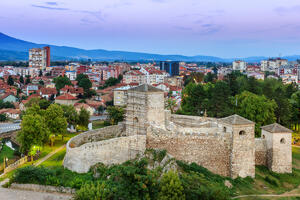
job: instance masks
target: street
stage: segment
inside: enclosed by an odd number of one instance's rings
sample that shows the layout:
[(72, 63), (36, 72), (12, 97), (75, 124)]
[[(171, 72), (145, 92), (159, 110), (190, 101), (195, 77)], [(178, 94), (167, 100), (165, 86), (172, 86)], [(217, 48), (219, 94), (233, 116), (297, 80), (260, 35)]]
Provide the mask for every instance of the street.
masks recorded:
[(17, 130), (20, 129), (20, 123), (1, 123), (0, 126), (0, 136), (2, 132), (3, 133), (4, 133)]

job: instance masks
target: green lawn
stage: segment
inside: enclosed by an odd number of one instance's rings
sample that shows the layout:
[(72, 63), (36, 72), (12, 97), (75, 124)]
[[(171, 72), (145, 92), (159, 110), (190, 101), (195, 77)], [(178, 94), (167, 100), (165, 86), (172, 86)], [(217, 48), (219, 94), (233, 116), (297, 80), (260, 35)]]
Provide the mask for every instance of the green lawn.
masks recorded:
[(105, 127), (104, 122), (105, 121), (94, 121), (92, 122), (93, 128), (93, 129), (97, 129)]
[(5, 156), (6, 157), (9, 159), (15, 158), (14, 157), (14, 150), (13, 150), (7, 146), (5, 145), (4, 144), (3, 148), (0, 153), (0, 164), (2, 164), (4, 160)]
[(66, 149), (64, 147), (64, 149), (58, 152), (51, 157), (47, 160), (41, 164), (41, 166), (46, 167), (57, 167), (62, 166), (64, 157), (66, 153)]

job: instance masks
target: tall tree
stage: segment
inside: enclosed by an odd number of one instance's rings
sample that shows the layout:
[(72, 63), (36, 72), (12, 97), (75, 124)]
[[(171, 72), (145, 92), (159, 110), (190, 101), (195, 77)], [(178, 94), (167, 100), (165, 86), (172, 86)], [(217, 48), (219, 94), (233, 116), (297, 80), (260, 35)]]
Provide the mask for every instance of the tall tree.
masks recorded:
[(17, 139), (21, 145), (20, 150), (25, 153), (29, 151), (32, 146), (35, 145), (41, 146), (48, 140), (50, 133), (48, 128), (43, 117), (39, 115), (24, 115), (22, 121), (21, 126), (21, 130), (18, 134)]
[(64, 114), (63, 110), (60, 105), (56, 104), (51, 104), (47, 109), (44, 116), (45, 116), (46, 123), (48, 128), (51, 133), (56, 135), (65, 133), (67, 128), (67, 121), (65, 117), (64, 118)]
[(107, 111), (109, 115), (110, 123), (114, 125), (117, 124), (119, 123), (117, 122), (120, 122), (124, 120), (125, 111), (124, 108), (115, 106), (109, 106), (107, 109)]
[(11, 86), (14, 85), (14, 78), (13, 80), (12, 76), (9, 75), (8, 77), (7, 84)]
[(267, 125), (275, 122), (276, 120), (275, 114), (275, 110), (277, 107), (276, 102), (273, 100), (268, 100), (264, 95), (260, 96), (247, 91), (245, 91), (239, 95), (236, 96), (236, 98), (233, 103), (236, 103), (236, 113), (252, 121), (256, 122), (256, 132), (258, 136), (260, 131), (260, 126)]
[(19, 80), (21, 84), (24, 84), (24, 79), (22, 75), (21, 75)]
[(64, 112), (64, 116), (67, 120), (67, 122), (69, 125), (73, 125), (75, 127), (77, 123), (78, 119), (78, 115), (73, 105), (61, 105), (62, 108)]
[(25, 83), (26, 85), (30, 83), (31, 83), (31, 81), (30, 76), (27, 76), (26, 79)]
[(207, 96), (207, 92), (205, 90), (203, 85), (201, 84), (196, 84), (191, 82), (185, 87), (182, 93), (182, 103), (181, 107), (182, 111), (182, 114), (195, 115), (202, 115), (207, 107), (207, 105), (205, 104)]
[(85, 127), (88, 127), (89, 122), (90, 114), (86, 109), (82, 108), (81, 109), (78, 116), (78, 120), (77, 124)]
[(209, 116), (216, 117), (224, 117), (233, 114), (233, 111), (231, 101), (231, 97), (230, 93), (231, 93), (230, 89), (227, 83), (223, 81), (218, 81), (212, 88), (210, 92), (211, 93), (211, 97), (209, 102), (208, 112), (207, 112)]
[(72, 84), (69, 78), (65, 76), (60, 76), (55, 78), (53, 79), (55, 80), (53, 80), (55, 84), (57, 90), (59, 90), (65, 87), (65, 85), (72, 85)]
[(284, 90), (282, 87), (278, 87), (275, 91), (274, 100), (275, 100), (277, 104), (277, 109), (276, 107), (275, 113), (277, 120), (278, 123), (285, 125), (285, 126), (290, 125), (290, 121), (292, 116), (292, 110), (291, 112), (292, 107), (291, 103), (289, 101), (286, 97)]

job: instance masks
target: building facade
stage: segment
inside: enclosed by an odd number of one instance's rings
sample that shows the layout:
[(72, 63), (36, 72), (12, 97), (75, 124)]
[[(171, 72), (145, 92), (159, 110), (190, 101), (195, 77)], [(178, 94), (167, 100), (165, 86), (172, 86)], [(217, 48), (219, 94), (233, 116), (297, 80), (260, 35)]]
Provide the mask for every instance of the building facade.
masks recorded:
[(170, 76), (179, 76), (179, 62), (173, 61), (161, 61), (160, 64), (160, 70), (163, 70), (170, 74)]
[(45, 69), (50, 66), (50, 48), (48, 45), (47, 47), (41, 48), (34, 48), (29, 50), (29, 67), (36, 68), (43, 70), (47, 70)]

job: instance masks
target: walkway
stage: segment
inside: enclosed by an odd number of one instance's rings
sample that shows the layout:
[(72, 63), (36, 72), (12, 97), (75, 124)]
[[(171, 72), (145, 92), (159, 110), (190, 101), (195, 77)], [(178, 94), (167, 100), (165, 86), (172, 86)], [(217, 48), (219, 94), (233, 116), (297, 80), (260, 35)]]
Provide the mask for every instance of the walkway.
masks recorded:
[(53, 193), (35, 192), (31, 191), (19, 190), (9, 189), (0, 187), (0, 194), (1, 200), (3, 199), (4, 200), (71, 200), (72, 198), (72, 196), (70, 195)]
[(34, 166), (38, 166), (51, 157), (58, 152), (64, 149), (66, 145), (64, 145), (51, 152), (46, 156), (38, 161), (39, 162), (34, 163)]
[(279, 194), (281, 195), (267, 194), (257, 195), (253, 194), (255, 195), (243, 195), (234, 197), (231, 199), (239, 199), (249, 197), (274, 197), (278, 198), (285, 197), (300, 197), (300, 194)]

